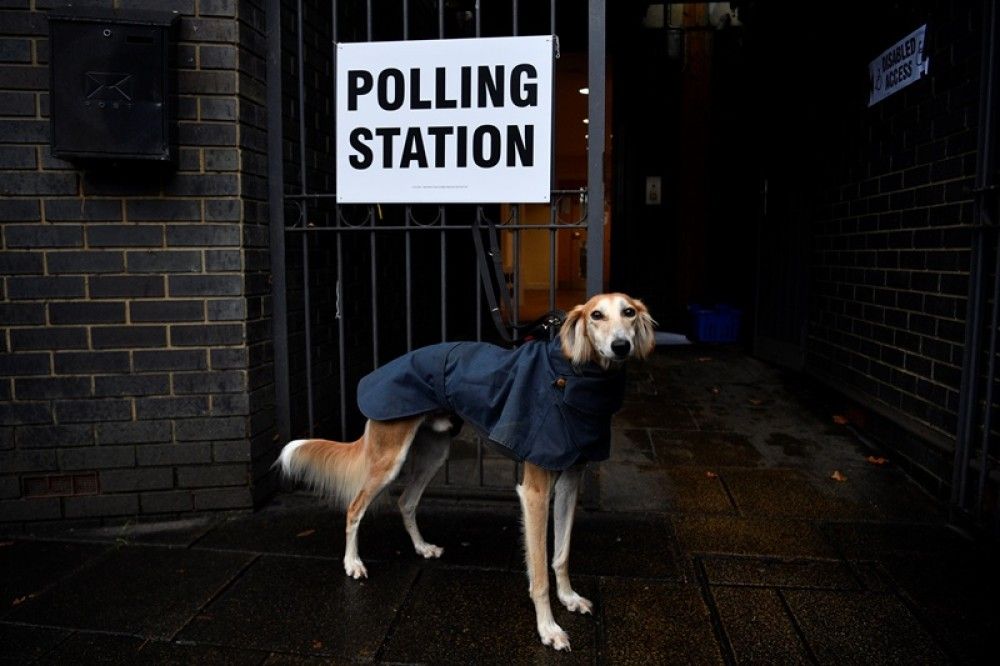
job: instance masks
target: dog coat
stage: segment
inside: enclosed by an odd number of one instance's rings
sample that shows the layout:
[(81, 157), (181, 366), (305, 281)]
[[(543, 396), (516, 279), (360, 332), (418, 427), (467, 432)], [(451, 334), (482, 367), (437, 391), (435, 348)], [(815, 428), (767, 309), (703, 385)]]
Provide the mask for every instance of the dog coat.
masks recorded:
[(365, 376), (358, 385), (358, 404), (362, 414), (373, 420), (390, 420), (443, 410), (455, 413), (517, 460), (526, 460), (550, 471), (562, 471), (579, 462), (607, 460), (610, 452), (610, 423), (612, 415), (621, 408), (624, 395), (624, 369), (603, 370), (593, 363), (575, 368), (564, 356), (558, 339), (550, 341), (531, 341), (511, 351), (488, 343), (462, 342), (442, 343), (418, 349), (394, 360)]

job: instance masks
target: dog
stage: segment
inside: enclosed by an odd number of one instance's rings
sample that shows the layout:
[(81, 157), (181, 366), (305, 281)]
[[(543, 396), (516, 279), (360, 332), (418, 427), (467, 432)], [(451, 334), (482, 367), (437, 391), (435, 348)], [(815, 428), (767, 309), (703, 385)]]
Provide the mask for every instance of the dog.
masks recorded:
[(552, 561), (558, 599), (570, 612), (592, 613), (592, 603), (572, 590), (568, 573), (569, 541), (584, 463), (606, 460), (610, 453), (610, 416), (621, 407), (624, 394), (624, 364), (630, 358), (645, 358), (655, 349), (652, 318), (642, 301), (620, 293), (600, 294), (570, 310), (555, 341), (530, 341), (511, 351), (486, 343), (443, 343), (415, 350), (387, 364), (360, 380), (357, 404), (368, 419), (363, 436), (351, 444), (318, 439), (296, 440), (284, 446), (276, 463), (286, 475), (347, 506), (344, 572), (355, 580), (368, 576), (357, 547), (359, 523), (372, 500), (397, 476), (406, 458), (412, 460), (412, 475), (398, 502), (404, 525), (418, 554), (428, 559), (442, 556), (443, 549), (424, 540), (414, 515), (423, 491), (448, 455), (451, 437), (465, 420), (508, 455), (525, 463), (522, 482), (515, 487), (522, 509), (529, 593), (535, 608), (537, 630), (543, 644), (558, 650), (570, 650), (568, 637), (555, 621), (550, 607), (546, 544), (550, 494), (554, 491), (554, 553)]

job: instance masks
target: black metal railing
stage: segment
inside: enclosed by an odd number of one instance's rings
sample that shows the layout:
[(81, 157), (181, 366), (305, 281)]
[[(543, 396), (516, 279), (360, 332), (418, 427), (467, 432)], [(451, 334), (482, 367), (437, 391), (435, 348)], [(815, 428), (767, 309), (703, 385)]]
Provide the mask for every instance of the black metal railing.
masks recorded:
[[(490, 216), (504, 237), (513, 308), (507, 315), (515, 324), (532, 309), (521, 301), (525, 240), (547, 235), (548, 248), (544, 311), (558, 307), (558, 248), (561, 233), (587, 238), (586, 266), (581, 266), (588, 292), (600, 291), (603, 276), (604, 0), (590, 0), (588, 81), (590, 85), (587, 186), (552, 190), (547, 222), (530, 223), (521, 205), (339, 205), (332, 187), (335, 155), (332, 138), (337, 42), (391, 39), (482, 37), (484, 11), (479, 0), (453, 4), (440, 0), (401, 0), (397, 3), (380, 3), (376, 14), (373, 2), (268, 0), (268, 64), (269, 196), (276, 403), (281, 440), (299, 436), (320, 436), (345, 440), (360, 432), (360, 417), (351, 400), (357, 378), (402, 352), (427, 343), (456, 339), (492, 339), (493, 335), (484, 308), (480, 268), (472, 249), (473, 224)], [(509, 475), (491, 481), (492, 455), (479, 441), (472, 473), (462, 473), (461, 487), (470, 484), (482, 489), (502, 484), (509, 494)], [(548, 22), (533, 22), (534, 33), (556, 34), (556, 0), (548, 0)], [(508, 35), (519, 36), (522, 17), (517, 0), (510, 0)], [(445, 482), (453, 486), (456, 476), (450, 461), (444, 472)], [(558, 183), (553, 136), (551, 183)], [(553, 99), (553, 128), (558, 113)], [(335, 409), (327, 402), (336, 395)]]

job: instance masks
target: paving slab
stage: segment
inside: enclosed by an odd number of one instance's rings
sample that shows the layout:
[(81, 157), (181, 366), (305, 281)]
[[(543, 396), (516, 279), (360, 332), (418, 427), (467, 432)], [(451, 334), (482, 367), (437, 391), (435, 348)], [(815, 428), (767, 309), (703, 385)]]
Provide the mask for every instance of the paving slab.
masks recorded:
[(69, 636), (71, 632), (66, 630), (0, 623), (0, 655), (0, 663), (13, 664), (25, 664), (39, 658), (48, 653)]
[(7, 620), (49, 626), (124, 633), (151, 638), (168, 638), (178, 631), (201, 606), (206, 603), (240, 571), (253, 557), (245, 554), (182, 550), (148, 546), (132, 546), (114, 550), (85, 566), (47, 590), (13, 609)]
[(673, 523), (680, 545), (684, 551), (691, 553), (711, 553), (787, 557), (836, 558), (835, 550), (814, 524), (808, 521), (786, 518), (758, 517), (738, 517), (719, 515), (685, 515), (673, 517)]
[(634, 396), (626, 399), (621, 410), (614, 415), (612, 423), (616, 428), (645, 428), (652, 427), (676, 430), (698, 430), (698, 424), (693, 417), (690, 409), (685, 405), (673, 402), (666, 402), (662, 396)]
[(620, 463), (628, 462), (637, 463), (651, 463), (656, 461), (649, 430), (644, 428), (623, 428), (613, 427), (611, 433), (611, 460)]
[(217, 525), (194, 544), (194, 548), (242, 551), (252, 553), (279, 553), (336, 559), (343, 558), (344, 536), (344, 520), (342, 511), (331, 507), (317, 497), (312, 503), (287, 509), (279, 504), (272, 505), (258, 513), (233, 516)]
[[(111, 526), (81, 527), (73, 527), (66, 529), (60, 529), (56, 526), (43, 530), (46, 537), (64, 540), (101, 541), (112, 542), (120, 545), (141, 544), (187, 547), (201, 537), (219, 521), (216, 517), (200, 517), (199, 518), (165, 521), (153, 521), (141, 522), (131, 521)], [(32, 534), (41, 534), (43, 529), (39, 526), (35, 526)]]
[(741, 513), (752, 516), (778, 516), (808, 518), (822, 518), (828, 520), (860, 518), (868, 515), (866, 507), (848, 497), (842, 488), (843, 484), (831, 479), (819, 479), (797, 470), (781, 469), (728, 469), (720, 472)]
[(798, 636), (778, 591), (770, 589), (721, 587), (712, 589), (713, 599), (736, 662), (742, 664), (801, 664), (812, 663), (806, 648)]
[(881, 566), (897, 587), (917, 608), (919, 613), (927, 620), (933, 634), (965, 663), (986, 663), (996, 659), (996, 638), (1000, 633), (1000, 608), (997, 604), (996, 594), (1000, 587), (1000, 573), (997, 568), (1000, 556), (995, 547), (980, 548), (967, 546), (961, 549), (943, 550), (933, 553), (899, 553), (882, 555)]
[(167, 666), (185, 666), (191, 664), (234, 666), (257, 666), (267, 657), (265, 653), (206, 645), (188, 645), (117, 635), (79, 632), (63, 642), (53, 651), (45, 656), (45, 661), (50, 663), (139, 664), (153, 664)]
[[(524, 575), (511, 572), (456, 570), (424, 572), (417, 583), (380, 658), (389, 662), (444, 664), (503, 664), (557, 661), (561, 663), (594, 663), (596, 653), (596, 618), (568, 612), (556, 599), (553, 580), (551, 599), (556, 622), (568, 633), (572, 652), (559, 654), (541, 644), (535, 625), (534, 607), (529, 598), (527, 581)], [(596, 580), (578, 576), (574, 581), (574, 588), (583, 596), (595, 600)]]
[(709, 583), (715, 585), (732, 585), (849, 590), (860, 590), (859, 581), (845, 563), (837, 561), (802, 559), (779, 559), (740, 557), (725, 557), (711, 556), (700, 559)]
[(570, 574), (578, 574), (608, 576), (621, 576), (675, 580), (686, 579), (684, 564), (673, 528), (667, 518), (660, 516), (577, 512), (571, 543)]
[(776, 431), (766, 435), (764, 442), (771, 457), (780, 457), (788, 461), (796, 460), (801, 461), (810, 461), (816, 458), (821, 452), (824, 442), (819, 441), (820, 438), (812, 436), (802, 436), (797, 433), (793, 434), (786, 431)]
[(640, 463), (621, 463), (609, 461), (601, 464), (596, 473), (599, 491), (599, 505), (602, 510), (613, 512), (725, 513), (733, 514), (736, 510), (716, 473), (702, 469), (688, 468), (668, 468), (652, 464)]
[(672, 468), (665, 471), (668, 482), (671, 511), (683, 513), (717, 513), (734, 514), (736, 509), (718, 474), (709, 470), (686, 468)]
[[(866, 520), (876, 520), (886, 522), (919, 522), (943, 524), (947, 517), (944, 508), (920, 488), (899, 469), (894, 467), (879, 467), (868, 464), (864, 467), (846, 471), (847, 481), (838, 485), (843, 496), (864, 510)], [(831, 515), (830, 520), (837, 519)]]
[(974, 547), (971, 542), (943, 524), (927, 524), (860, 522), (828, 522), (820, 527), (844, 558), (851, 559), (880, 559), (889, 555), (904, 553), (929, 553), (958, 552)]
[(604, 628), (602, 658), (609, 664), (666, 664), (675, 663), (714, 664), (723, 663), (713, 631), (708, 610), (697, 588), (653, 581), (613, 578), (603, 578), (600, 584), (601, 611)]
[[(321, 498), (293, 497), (295, 508), (289, 511), (271, 509), (251, 515), (233, 517), (219, 525), (194, 545), (196, 549), (202, 548), (329, 558), (339, 562), (343, 557), (345, 542), (345, 515), (342, 509), (329, 506)], [(444, 548), (443, 563), (502, 568), (508, 568), (520, 549), (521, 536), (518, 510), (513, 504), (492, 509), (472, 508), (455, 509), (452, 504), (423, 501), (417, 513), (418, 524), (425, 539)], [(393, 498), (387, 495), (365, 515), (359, 530), (359, 550), (363, 560), (411, 562), (424, 561), (414, 550)]]
[(664, 469), (654, 464), (607, 461), (595, 469), (599, 495), (599, 506), (602, 510), (614, 512), (668, 512), (675, 509), (674, 494), (671, 487), (671, 482)]
[(370, 660), (374, 657), (419, 570), (417, 565), (368, 562), (369, 579), (357, 581), (346, 577), (340, 563), (323, 559), (266, 555), (261, 557), (221, 595), (199, 613), (177, 637), (181, 641), (317, 656), (327, 655), (342, 659)]
[[(702, 431), (739, 432), (744, 433), (761, 431), (774, 422), (775, 413), (752, 409), (752, 405), (748, 403), (745, 388), (721, 387), (714, 386), (705, 388), (702, 392), (706, 397), (697, 399), (687, 404), (691, 418), (697, 429)], [(717, 389), (721, 394), (714, 394)], [(668, 430), (672, 426), (667, 425)]]
[(802, 590), (790, 590), (782, 592), (812, 651), (821, 664), (861, 664), (884, 663), (909, 664), (943, 664), (952, 662), (918, 620), (898, 598), (887, 594)]
[(313, 657), (289, 654), (273, 653), (263, 661), (263, 666), (337, 666), (358, 663), (349, 660), (332, 658), (333, 657)]
[(694, 466), (711, 469), (724, 466), (756, 467), (763, 458), (746, 435), (732, 432), (678, 432), (660, 429), (650, 429), (650, 435), (657, 460), (662, 464), (669, 466)]
[(417, 517), (418, 525), (425, 540), (442, 547), (444, 552), (439, 560), (423, 560), (416, 555), (398, 513), (394, 515), (390, 526), (393, 541), (397, 544), (404, 560), (416, 559), (425, 565), (442, 566), (465, 565), (480, 568), (508, 569), (523, 562), (523, 542), (519, 510), (513, 504), (506, 508), (447, 509), (429, 506), (418, 510)]
[(88, 544), (42, 541), (8, 540), (0, 542), (0, 571), (4, 572), (0, 580), (0, 617), (4, 617), (15, 608), (37, 595), (45, 588), (107, 550), (107, 546)]

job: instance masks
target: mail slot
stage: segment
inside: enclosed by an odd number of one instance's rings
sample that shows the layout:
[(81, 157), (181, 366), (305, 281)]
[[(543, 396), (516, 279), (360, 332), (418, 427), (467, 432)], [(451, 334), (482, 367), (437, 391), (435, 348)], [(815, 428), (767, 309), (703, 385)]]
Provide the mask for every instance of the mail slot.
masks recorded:
[(61, 10), (49, 15), (50, 50), (51, 151), (54, 156), (65, 159), (99, 159), (172, 161), (176, 153), (168, 61), (172, 31), (178, 16), (168, 12), (89, 9)]

